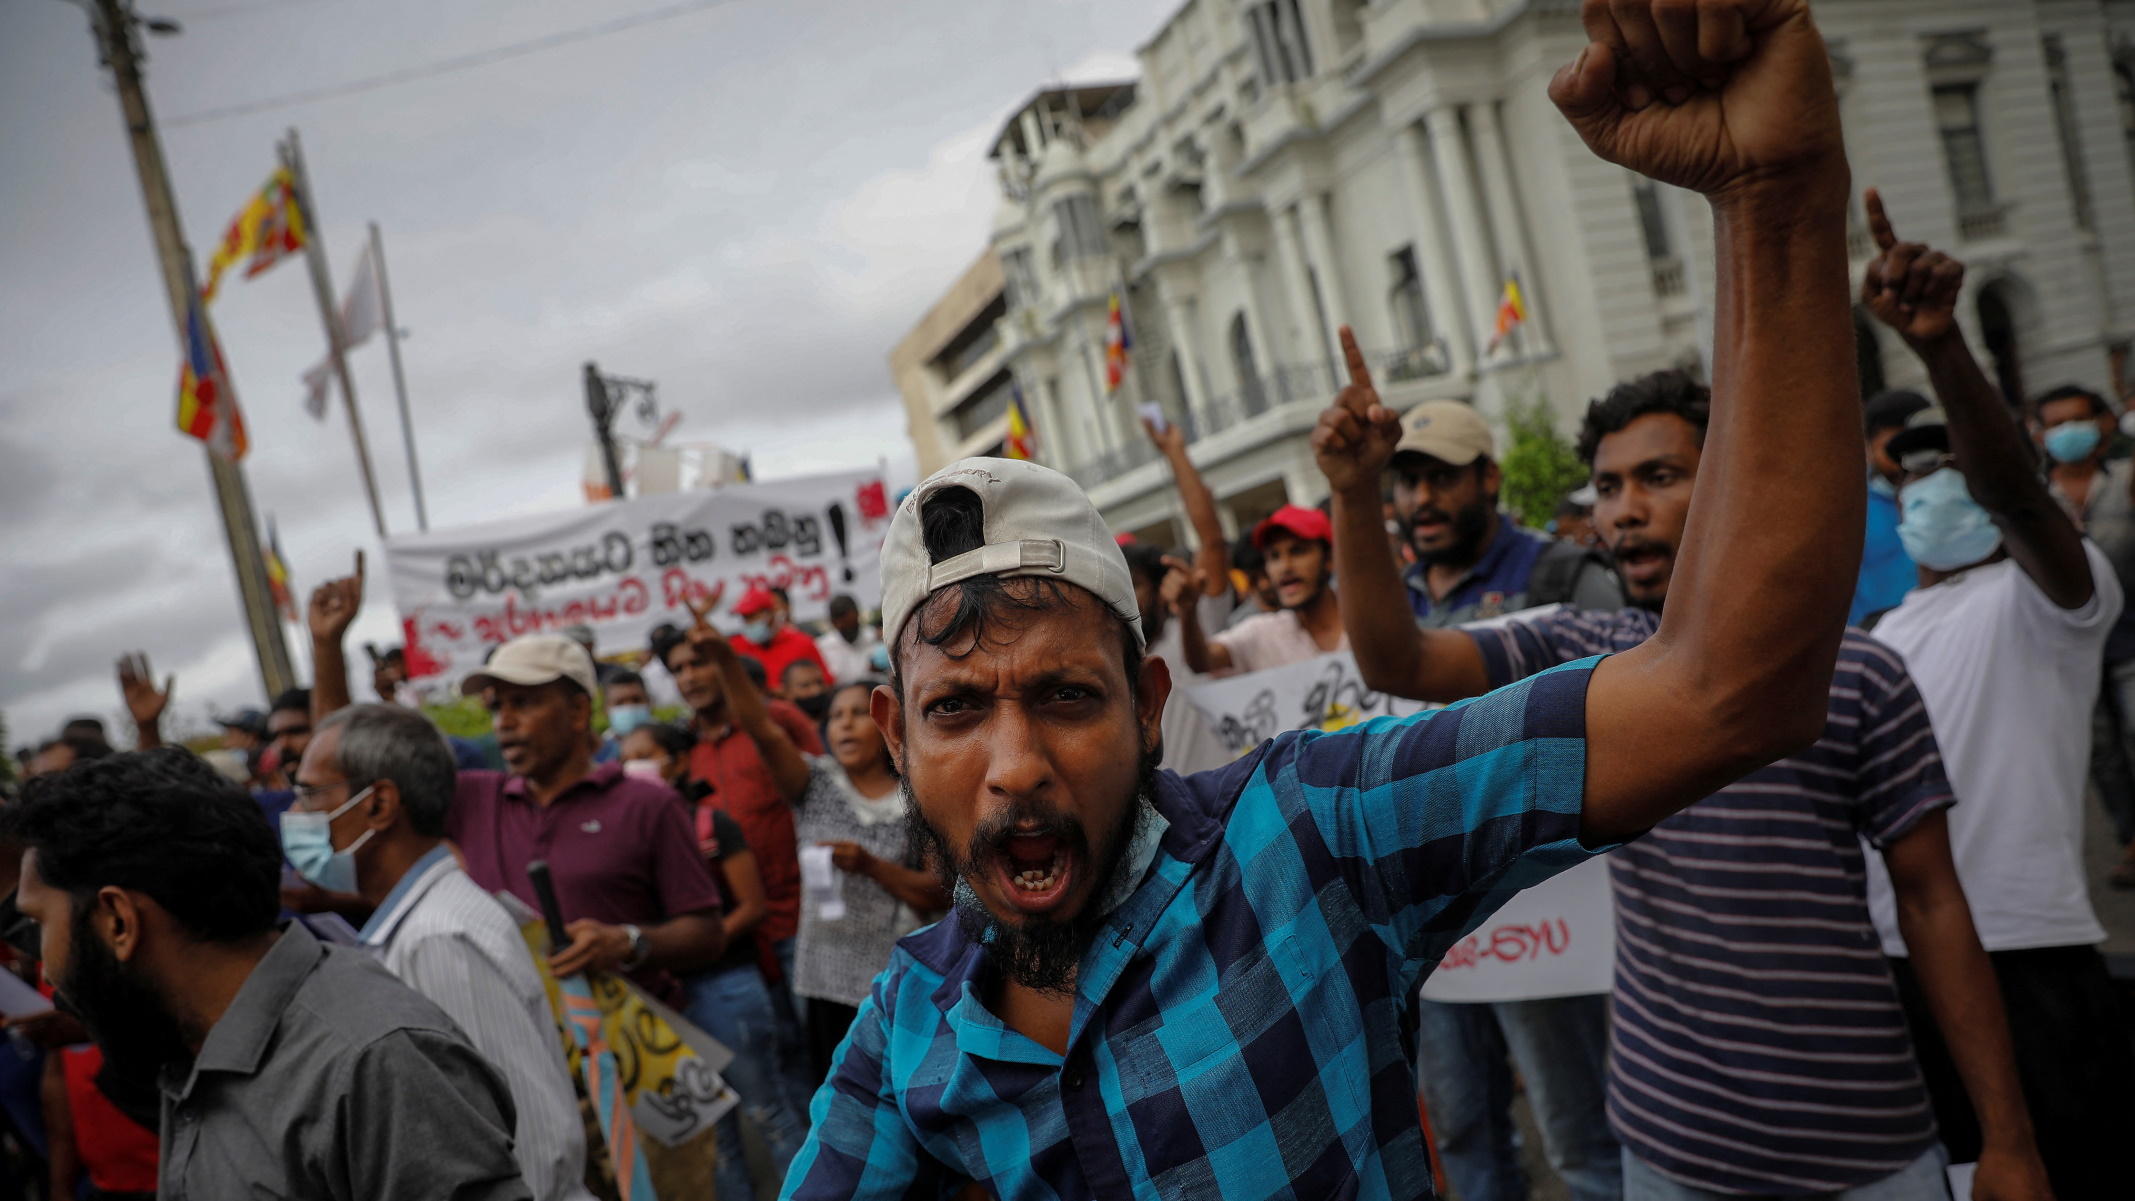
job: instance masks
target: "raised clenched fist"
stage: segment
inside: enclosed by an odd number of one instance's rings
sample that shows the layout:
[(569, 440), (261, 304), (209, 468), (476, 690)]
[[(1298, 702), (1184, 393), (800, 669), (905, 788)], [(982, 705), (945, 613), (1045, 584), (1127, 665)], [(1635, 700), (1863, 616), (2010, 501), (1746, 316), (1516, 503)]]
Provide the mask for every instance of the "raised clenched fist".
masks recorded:
[(1811, 19), (1808, 0), (1585, 0), (1581, 16), (1591, 44), (1551, 81), (1550, 96), (1596, 154), (1642, 174), (1719, 199), (1744, 188), (1770, 183), (1793, 189), (1828, 190), (1835, 182), (1841, 202), (1846, 192), (1846, 171), (1837, 105), (1826, 48)]

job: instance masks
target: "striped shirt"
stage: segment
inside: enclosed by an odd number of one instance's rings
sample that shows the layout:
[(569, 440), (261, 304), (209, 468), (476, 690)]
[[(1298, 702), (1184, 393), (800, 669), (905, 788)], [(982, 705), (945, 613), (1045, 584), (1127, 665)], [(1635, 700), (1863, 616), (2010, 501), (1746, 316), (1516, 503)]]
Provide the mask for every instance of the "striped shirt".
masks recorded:
[(592, 1201), (583, 1183), (584, 1133), (558, 1027), (528, 947), (503, 906), (468, 877), (443, 843), (408, 869), (360, 932), (364, 945), (379, 950), (384, 967), (446, 1012), (476, 1050), (504, 1076), (516, 1110), (513, 1153), (534, 1201)]
[(904, 938), (876, 981), (810, 1110), (814, 1128), (786, 1178), (785, 1198), (883, 1199), (949, 1196), (968, 1179), (990, 1196), (1034, 1199), (1224, 1197), (1232, 1200), (1430, 1198), (1432, 1179), (1417, 1112), (1403, 1014), (1419, 980), (1455, 942), (1520, 890), (1593, 855), (1577, 838), (1584, 793), (1587, 663), (1564, 667), (1457, 706), (1333, 731), (1287, 731), (1226, 768), (1184, 777), (1161, 770), (1151, 804), (1166, 823), (1148, 863), (1081, 957), (1065, 1057), (1008, 1026), (987, 1007), (997, 987), (986, 948), (950, 919)]
[[(1643, 1161), (1680, 1182), (1711, 1191), (1768, 1194), (1831, 1193), (1887, 1177), (1928, 1151), (1936, 1131), (1891, 976), (1869, 916), (1863, 840), (1881, 850), (1953, 798), (1923, 703), (1896, 652), (1850, 629), (1840, 651), (1823, 739), (1805, 753), (1770, 765), (1665, 820), (1611, 858), (1618, 945), (1607, 1103), (1614, 1132)], [(1635, 648), (1658, 628), (1658, 615), (1635, 609), (1600, 612), (1553, 608), (1464, 628), (1480, 649), (1494, 686), (1584, 655)]]

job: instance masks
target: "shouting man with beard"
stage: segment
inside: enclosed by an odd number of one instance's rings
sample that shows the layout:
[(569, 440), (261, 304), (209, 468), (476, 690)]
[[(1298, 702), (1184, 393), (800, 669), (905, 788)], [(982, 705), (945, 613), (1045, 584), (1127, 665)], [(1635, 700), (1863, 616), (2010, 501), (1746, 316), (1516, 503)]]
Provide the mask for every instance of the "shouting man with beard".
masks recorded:
[(1622, 590), (1603, 557), (1575, 543), (1555, 540), (1517, 525), (1498, 509), (1501, 473), (1494, 459), (1494, 438), (1485, 419), (1470, 405), (1453, 399), (1422, 402), (1408, 412), (1390, 464), (1395, 515), (1418, 560), (1405, 576), (1410, 604), (1420, 626), (1439, 627), (1560, 601), (1595, 609), (1615, 609), (1623, 604)]
[(300, 922), (276, 929), (281, 848), (256, 804), (204, 762), (179, 749), (130, 753), (32, 781), (20, 801), (0, 812), (0, 836), (24, 848), (18, 908), (39, 924), (43, 965), (60, 1001), (81, 1015), (114, 1072), (157, 1080), (161, 1093), (160, 1195), (173, 1198), (326, 1197), (384, 1200), (413, 1197), (524, 1199), (530, 1196), (513, 1156), (514, 1109), (507, 1085), (440, 1009), (360, 952), (321, 944)]
[[(883, 546), (884, 615), (893, 676), (872, 698), (918, 826), (955, 893), (957, 917), (905, 938), (876, 982), (813, 1105), (814, 1128), (786, 1183), (788, 1198), (945, 1196), (966, 1181), (1005, 1197), (1430, 1197), (1433, 1186), (1401, 1033), (1408, 997), (1445, 950), (1516, 892), (1641, 833), (1701, 796), (1820, 738), (1864, 521), (1845, 236), (1848, 177), (1827, 53), (1802, 0), (1591, 1), (1584, 10), (1592, 44), (1552, 82), (1552, 97), (1601, 157), (1708, 195), (1715, 213), (1717, 398), (1706, 452), (1718, 481), (1691, 510), (1669, 612), (1655, 638), (1617, 655), (1569, 662), (1461, 705), (1332, 731), (1288, 731), (1222, 770), (1185, 777), (1154, 769), (1171, 678), (1145, 647), (1126, 563), (1095, 509), (1067, 477), (1026, 461), (967, 459), (930, 476), (899, 506)], [(1348, 421), (1318, 434), (1368, 443), (1383, 462), (1400, 436), (1399, 418), (1361, 387), (1346, 391)], [(1369, 379), (1352, 338), (1344, 341), (1353, 380)]]

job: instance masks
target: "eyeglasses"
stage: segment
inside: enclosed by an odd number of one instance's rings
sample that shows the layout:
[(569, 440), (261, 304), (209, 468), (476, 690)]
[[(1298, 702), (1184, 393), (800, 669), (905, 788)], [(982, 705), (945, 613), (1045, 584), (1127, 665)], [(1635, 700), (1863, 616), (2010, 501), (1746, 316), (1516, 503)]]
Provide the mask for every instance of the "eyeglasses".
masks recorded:
[(345, 780), (325, 785), (315, 786), (295, 785), (293, 789), (295, 796), (291, 808), (301, 812), (314, 812), (327, 808), (317, 800), (334, 789), (347, 789), (353, 787), (353, 781)]

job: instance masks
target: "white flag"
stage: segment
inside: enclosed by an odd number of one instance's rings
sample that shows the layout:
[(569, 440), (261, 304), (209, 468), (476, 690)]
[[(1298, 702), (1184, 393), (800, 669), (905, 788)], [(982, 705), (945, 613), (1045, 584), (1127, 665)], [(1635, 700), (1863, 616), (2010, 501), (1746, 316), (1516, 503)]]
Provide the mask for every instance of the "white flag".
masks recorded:
[[(340, 317), (343, 349), (351, 349), (367, 341), (384, 327), (382, 300), (370, 248), (367, 244), (360, 255), (343, 301)], [(331, 374), (331, 354), (308, 369), (301, 375), (305, 389), (304, 408), (315, 419), (324, 420), (327, 412)]]

